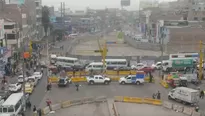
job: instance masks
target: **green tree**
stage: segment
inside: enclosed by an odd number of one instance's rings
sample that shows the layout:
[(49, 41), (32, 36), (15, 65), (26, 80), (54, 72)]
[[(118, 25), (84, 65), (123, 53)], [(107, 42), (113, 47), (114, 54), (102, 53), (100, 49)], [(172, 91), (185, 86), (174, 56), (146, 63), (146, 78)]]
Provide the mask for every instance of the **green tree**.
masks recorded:
[(42, 24), (44, 28), (45, 35), (47, 36), (47, 32), (49, 27), (50, 27), (50, 15), (48, 6), (43, 6), (42, 9)]

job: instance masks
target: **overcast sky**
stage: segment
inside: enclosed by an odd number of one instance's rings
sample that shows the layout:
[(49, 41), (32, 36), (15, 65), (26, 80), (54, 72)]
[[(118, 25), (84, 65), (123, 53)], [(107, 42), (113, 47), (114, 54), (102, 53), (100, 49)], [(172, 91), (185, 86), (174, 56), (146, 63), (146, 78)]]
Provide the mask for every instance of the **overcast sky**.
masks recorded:
[[(67, 8), (71, 8), (71, 10), (85, 10), (87, 6), (88, 7), (95, 9), (103, 9), (107, 7), (108, 8), (120, 8), (120, 1), (122, 0), (42, 0), (42, 4), (45, 5), (50, 6), (54, 6), (55, 8), (56, 9), (60, 7), (60, 2), (65, 2)], [(128, 8), (127, 6), (126, 9), (133, 10), (137, 10), (138, 8), (138, 4), (139, 0), (131, 0), (131, 4)], [(158, 0), (161, 1), (174, 1), (172, 0)]]

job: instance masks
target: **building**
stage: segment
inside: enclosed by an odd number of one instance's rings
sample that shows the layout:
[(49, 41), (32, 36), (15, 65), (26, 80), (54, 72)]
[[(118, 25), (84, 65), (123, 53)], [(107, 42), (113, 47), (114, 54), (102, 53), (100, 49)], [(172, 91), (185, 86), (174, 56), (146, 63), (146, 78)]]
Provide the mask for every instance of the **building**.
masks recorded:
[(35, 0), (36, 14), (36, 38), (39, 39), (40, 39), (45, 35), (44, 32), (42, 25), (41, 26), (42, 22), (41, 24), (42, 18), (42, 1), (40, 0)]

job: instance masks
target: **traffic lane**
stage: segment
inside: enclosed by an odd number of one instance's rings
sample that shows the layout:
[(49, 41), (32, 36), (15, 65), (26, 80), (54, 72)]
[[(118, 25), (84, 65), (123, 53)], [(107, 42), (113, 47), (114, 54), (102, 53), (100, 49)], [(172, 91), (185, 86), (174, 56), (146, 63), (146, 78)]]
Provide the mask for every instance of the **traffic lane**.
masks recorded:
[(143, 84), (145, 85), (119, 85), (119, 83), (117, 82), (111, 82), (110, 85), (89, 85), (86, 83), (78, 83), (82, 86), (79, 87), (79, 91), (76, 91), (76, 89), (75, 84), (73, 84), (68, 87), (62, 88), (64, 87), (60, 88), (55, 84), (53, 84), (52, 89), (46, 96), (42, 102), (43, 102), (41, 106), (42, 107), (46, 106), (45, 105), (45, 101), (48, 97), (52, 102), (52, 103), (56, 103), (68, 100), (72, 100), (74, 99), (86, 97), (101, 96), (107, 96), (108, 98), (112, 98), (115, 96), (124, 96), (143, 97), (152, 97), (152, 94), (158, 92), (156, 91), (160, 91), (161, 93), (162, 98), (168, 97), (167, 96), (167, 91), (158, 84), (148, 83)]
[[(29, 99), (30, 99), (32, 106), (33, 108), (34, 104), (38, 109), (38, 107), (46, 93), (46, 89), (47, 79), (47, 75), (46, 77), (47, 73), (45, 68), (44, 70), (44, 73), (42, 78), (39, 82), (38, 84), (34, 89), (33, 93), (31, 94)], [(26, 112), (26, 116), (31, 116), (32, 111), (27, 110)]]

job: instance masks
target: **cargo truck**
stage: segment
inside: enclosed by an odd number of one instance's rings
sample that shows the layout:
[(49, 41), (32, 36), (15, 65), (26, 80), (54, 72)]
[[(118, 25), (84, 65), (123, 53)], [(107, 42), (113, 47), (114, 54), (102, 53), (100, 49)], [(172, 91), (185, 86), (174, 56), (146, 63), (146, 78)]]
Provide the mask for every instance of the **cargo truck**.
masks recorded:
[(180, 59), (174, 59), (163, 61), (162, 67), (163, 71), (170, 72), (174, 70), (172, 69), (179, 70), (184, 70), (186, 68), (192, 68), (194, 65), (194, 60), (192, 59), (178, 58)]
[(190, 88), (184, 87), (178, 87), (176, 88), (171, 90), (168, 94), (168, 99), (170, 100), (174, 100), (182, 103), (185, 104), (197, 105), (199, 101), (199, 90), (195, 90)]
[(124, 84), (122, 85), (127, 84), (138, 84), (136, 85), (143, 84), (144, 83), (145, 73), (144, 71), (140, 71), (135, 74), (137, 75), (128, 75), (124, 77), (121, 77), (119, 80), (119, 84)]

